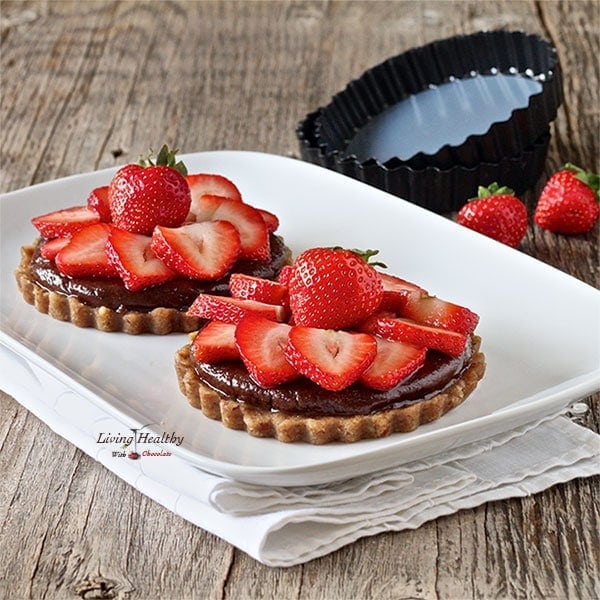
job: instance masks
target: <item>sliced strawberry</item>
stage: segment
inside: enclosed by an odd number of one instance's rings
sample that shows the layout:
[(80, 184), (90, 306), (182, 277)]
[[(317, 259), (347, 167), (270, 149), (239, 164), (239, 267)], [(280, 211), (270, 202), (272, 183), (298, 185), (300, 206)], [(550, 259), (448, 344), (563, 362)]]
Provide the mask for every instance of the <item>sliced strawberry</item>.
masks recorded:
[(240, 258), (252, 259), (266, 261), (270, 259), (270, 248), (268, 231), (264, 221), (258, 210), (251, 206), (235, 200), (213, 195), (205, 195), (192, 201), (190, 211), (195, 221), (200, 222), (220, 220), (228, 221), (235, 226), (239, 233), (241, 241), (241, 249)]
[(286, 309), (282, 306), (267, 304), (250, 300), (246, 300), (207, 294), (200, 294), (192, 304), (188, 310), (188, 315), (208, 319), (237, 324), (243, 317), (249, 314), (259, 314), (270, 320), (282, 322), (286, 319), (287, 313)]
[(40, 248), (40, 253), (42, 257), (51, 260), (55, 258), (57, 253), (61, 250), (70, 242), (70, 238), (63, 237), (59, 237), (45, 242)]
[(59, 237), (72, 237), (74, 233), (92, 224), (100, 222), (101, 219), (99, 213), (85, 206), (77, 206), (56, 211), (39, 216), (32, 219), (32, 223), (38, 230), (45, 239), (53, 239)]
[(155, 254), (171, 269), (187, 277), (195, 279), (212, 280), (221, 278), (229, 271), (240, 255), (240, 238), (236, 229), (231, 223), (224, 221), (209, 221), (200, 223), (193, 223), (176, 228), (157, 226), (154, 231), (152, 237), (151, 247)]
[(427, 326), (408, 319), (388, 316), (389, 314), (384, 313), (372, 316), (360, 325), (360, 330), (380, 336), (386, 339), (404, 342), (416, 346), (434, 349), (452, 356), (459, 356), (464, 350), (467, 340), (467, 335), (444, 329)]
[(257, 301), (269, 304), (276, 304), (285, 305), (287, 294), (287, 287), (277, 282), (240, 273), (235, 273), (230, 276), (229, 286), (232, 297)]
[(155, 254), (151, 248), (151, 237), (130, 232), (116, 228), (112, 228), (107, 243), (107, 251), (110, 262), (114, 265), (126, 288), (133, 291), (142, 289), (163, 283), (175, 277), (176, 273), (167, 267)]
[(284, 323), (277, 323), (258, 315), (251, 315), (244, 316), (239, 322), (235, 330), (235, 340), (241, 357), (252, 379), (262, 387), (273, 387), (297, 378), (299, 374), (295, 368), (289, 364), (283, 351), (287, 345), (290, 326)]
[(109, 202), (109, 186), (107, 185), (93, 189), (90, 193), (87, 199), (87, 206), (98, 213), (102, 222), (111, 222), (111, 214)]
[(199, 361), (211, 364), (216, 364), (222, 362), (236, 360), (240, 358), (239, 352), (235, 342), (235, 332), (236, 326), (232, 324), (215, 321), (211, 321), (201, 329), (194, 339), (191, 346), (194, 358)]
[(418, 293), (409, 293), (398, 302), (397, 310), (400, 315), (420, 323), (434, 327), (440, 327), (468, 335), (474, 331), (479, 321), (479, 316), (467, 308), (440, 299), (434, 296)]
[(288, 286), (290, 279), (294, 269), (292, 265), (284, 265), (281, 270), (278, 277), (278, 282), (284, 286)]
[(359, 380), (365, 386), (374, 389), (384, 391), (394, 387), (418, 369), (424, 364), (427, 349), (397, 341), (387, 340), (376, 336), (377, 348), (377, 353), (374, 361), (361, 376)]
[(186, 179), (190, 189), (192, 201), (196, 200), (204, 195), (214, 195), (229, 198), (241, 202), (242, 198), (240, 191), (233, 182), (221, 175), (202, 173), (187, 175)]
[(89, 276), (106, 277), (118, 277), (118, 273), (113, 265), (109, 260), (106, 248), (107, 242), (111, 229), (110, 225), (103, 223), (96, 223), (76, 232), (66, 246), (56, 254), (55, 261), (57, 268), (62, 274), (75, 277)]
[(349, 386), (359, 378), (374, 360), (377, 352), (377, 344), (374, 337), (367, 334), (299, 326), (295, 326), (290, 329), (288, 343), (285, 352), (288, 361), (301, 373), (323, 388), (332, 391), (339, 391)]
[(278, 217), (274, 214), (264, 209), (257, 208), (263, 219), (267, 228), (267, 232), (271, 233), (277, 230), (279, 226), (279, 221)]
[(380, 305), (380, 310), (396, 310), (398, 306), (401, 306), (405, 297), (412, 292), (427, 293), (424, 289), (415, 284), (402, 279), (396, 276), (385, 273), (379, 272), (384, 291), (382, 301)]

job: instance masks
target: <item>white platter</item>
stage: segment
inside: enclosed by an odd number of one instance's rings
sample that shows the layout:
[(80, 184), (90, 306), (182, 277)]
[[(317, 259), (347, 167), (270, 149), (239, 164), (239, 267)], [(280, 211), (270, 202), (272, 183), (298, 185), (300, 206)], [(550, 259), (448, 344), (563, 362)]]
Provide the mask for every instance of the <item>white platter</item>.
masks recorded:
[[(350, 477), (432, 455), (454, 446), (484, 438), (556, 412), (574, 400), (590, 394), (600, 386), (600, 295), (597, 290), (547, 265), (388, 194), (344, 176), (301, 161), (259, 153), (226, 151), (191, 154), (183, 157), (190, 172), (218, 172), (236, 181), (248, 203), (276, 212), (281, 221), (280, 232), (294, 253), (315, 245), (378, 248), (390, 271), (412, 280), (441, 297), (470, 307), (482, 317), (478, 328), (488, 365), (487, 374), (476, 391), (464, 404), (437, 421), (408, 434), (352, 444), (285, 444), (228, 430), (190, 407), (179, 391), (173, 367), (173, 354), (187, 339), (185, 335), (137, 336), (104, 333), (55, 321), (22, 301), (12, 274), (19, 261), (20, 247), (36, 238), (30, 218), (55, 209), (84, 203), (91, 188), (108, 183), (114, 170), (105, 170), (41, 184), (1, 196), (0, 342), (37, 371), (41, 370), (59, 385), (81, 395), (123, 423), (124, 430), (152, 422), (154, 431), (175, 432), (185, 440), (181, 446), (168, 449), (203, 469), (243, 481), (268, 485), (314, 484)], [(0, 387), (19, 371), (0, 374)]]

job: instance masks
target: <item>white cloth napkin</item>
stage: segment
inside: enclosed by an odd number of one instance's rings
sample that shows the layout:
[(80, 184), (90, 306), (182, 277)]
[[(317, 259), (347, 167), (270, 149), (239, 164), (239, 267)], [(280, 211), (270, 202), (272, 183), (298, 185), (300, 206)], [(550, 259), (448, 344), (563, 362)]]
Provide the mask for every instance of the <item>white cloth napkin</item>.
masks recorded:
[[(136, 461), (114, 456), (115, 445), (107, 447), (97, 443), (99, 432), (129, 430), (102, 409), (55, 380), (41, 377), (29, 368), (30, 378), (2, 377), (1, 387), (58, 433), (140, 491), (175, 513), (241, 549), (262, 563), (272, 566), (293, 566), (329, 553), (360, 538), (382, 532), (416, 528), (427, 521), (490, 501), (533, 494), (560, 482), (600, 474), (600, 436), (561, 415), (424, 460), (345, 481), (306, 487), (264, 487), (237, 482), (204, 472), (176, 457), (143, 457)], [(0, 345), (0, 374), (22, 366), (24, 361)], [(161, 450), (151, 444), (138, 444), (137, 453)]]

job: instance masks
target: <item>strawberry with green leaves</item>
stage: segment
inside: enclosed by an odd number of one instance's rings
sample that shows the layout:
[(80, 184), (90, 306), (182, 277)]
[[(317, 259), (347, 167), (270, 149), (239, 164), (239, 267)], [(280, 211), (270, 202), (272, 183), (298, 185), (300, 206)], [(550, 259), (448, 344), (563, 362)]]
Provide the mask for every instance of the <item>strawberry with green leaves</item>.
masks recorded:
[(515, 248), (520, 244), (526, 233), (528, 224), (528, 216), (526, 206), (514, 194), (513, 190), (505, 186), (500, 186), (495, 182), (487, 187), (479, 186), (478, 191), (478, 197), (467, 202), (458, 213), (457, 222), (462, 225), (509, 246)]
[(568, 163), (549, 179), (542, 191), (534, 215), (534, 222), (540, 227), (556, 233), (567, 234), (581, 234), (589, 232), (598, 220), (600, 213), (598, 198), (600, 183), (600, 175), (586, 172), (573, 164)]
[(383, 296), (383, 286), (379, 274), (368, 261), (377, 251), (360, 252), (339, 248), (312, 248), (301, 253), (293, 263), (293, 269), (289, 275), (288, 287), (290, 308), (296, 325), (329, 329), (348, 329), (364, 320), (378, 308)]
[(190, 189), (185, 177), (187, 171), (184, 164), (176, 159), (176, 150), (171, 152), (165, 144), (160, 150), (154, 162), (151, 158), (140, 160), (140, 164), (130, 164), (121, 168), (110, 182), (108, 193), (108, 199), (112, 223), (117, 227), (135, 233), (151, 235), (155, 226), (178, 227), (183, 223), (189, 212), (191, 201)]

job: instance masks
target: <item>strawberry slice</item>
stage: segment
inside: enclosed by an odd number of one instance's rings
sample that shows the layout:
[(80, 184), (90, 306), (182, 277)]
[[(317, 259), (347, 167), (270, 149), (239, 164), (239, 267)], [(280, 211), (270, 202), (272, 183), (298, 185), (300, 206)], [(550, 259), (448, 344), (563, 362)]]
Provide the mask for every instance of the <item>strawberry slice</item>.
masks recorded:
[(426, 355), (426, 348), (422, 348), (401, 342), (387, 340), (376, 336), (377, 348), (377, 353), (374, 361), (361, 376), (359, 380), (362, 384), (370, 388), (383, 391), (390, 390), (417, 370), (424, 364)]
[(151, 249), (151, 238), (142, 234), (138, 234), (112, 227), (107, 244), (107, 251), (109, 260), (115, 267), (127, 289), (134, 291), (160, 284), (174, 278), (176, 274), (159, 259)]
[(223, 176), (215, 174), (200, 173), (196, 174), (187, 175), (186, 178), (192, 197), (192, 201), (199, 199), (202, 195), (214, 195), (232, 199), (241, 202), (242, 198), (240, 191), (234, 183)]
[(235, 273), (230, 276), (229, 286), (232, 297), (242, 299), (253, 300), (270, 304), (276, 304), (285, 305), (287, 294), (287, 287), (277, 282), (240, 273)]
[(278, 277), (278, 282), (283, 285), (287, 287), (294, 269), (292, 265), (284, 265), (281, 270)]
[(110, 225), (103, 223), (97, 223), (75, 232), (69, 243), (55, 255), (55, 262), (58, 269), (62, 274), (74, 277), (90, 276), (105, 277), (118, 277), (118, 273), (113, 265), (109, 260), (106, 248), (107, 242), (111, 229)]
[(188, 315), (202, 318), (215, 320), (223, 322), (236, 324), (245, 316), (249, 314), (259, 314), (270, 320), (282, 322), (286, 319), (287, 313), (286, 309), (282, 306), (268, 304), (260, 302), (206, 294), (200, 294), (192, 304), (188, 310)]
[(100, 222), (101, 219), (99, 213), (85, 206), (76, 206), (69, 208), (60, 210), (49, 213), (33, 218), (31, 222), (45, 239), (53, 239), (59, 237), (71, 237), (78, 231), (89, 225)]
[(241, 241), (241, 247), (240, 258), (266, 261), (270, 260), (270, 248), (268, 231), (260, 212), (255, 208), (244, 203), (231, 199), (213, 195), (204, 195), (199, 198), (192, 200), (190, 211), (195, 222), (202, 222), (220, 220), (228, 221), (238, 230)]
[(397, 310), (400, 315), (420, 323), (434, 327), (440, 327), (468, 335), (474, 331), (479, 321), (479, 316), (467, 308), (440, 299), (434, 296), (418, 293), (411, 293), (406, 295), (398, 302)]
[(100, 220), (103, 222), (111, 222), (111, 215), (109, 201), (109, 185), (96, 188), (91, 191), (87, 199), (87, 207), (96, 211), (100, 216)]
[(257, 208), (257, 209), (261, 215), (269, 233), (271, 233), (277, 230), (279, 226), (279, 221), (278, 217), (274, 214), (264, 209)]
[(70, 238), (64, 237), (59, 237), (46, 241), (40, 248), (40, 253), (43, 258), (51, 260), (55, 258), (57, 253), (61, 250), (70, 242)]
[(435, 349), (452, 356), (459, 356), (464, 350), (467, 340), (467, 336), (461, 333), (420, 324), (409, 319), (390, 316), (388, 312), (374, 315), (361, 324), (360, 330), (391, 340), (400, 341), (420, 347)]
[(403, 305), (403, 301), (406, 296), (411, 293), (417, 292), (426, 294), (427, 292), (422, 288), (415, 284), (390, 274), (378, 272), (383, 286), (384, 291), (382, 301), (380, 305), (380, 310), (394, 310)]
[(339, 391), (349, 386), (359, 378), (374, 360), (377, 352), (377, 344), (374, 337), (368, 334), (300, 326), (294, 326), (290, 331), (285, 353), (289, 363), (304, 375), (323, 388), (332, 391)]
[(235, 342), (235, 332), (236, 326), (232, 324), (215, 321), (211, 321), (204, 327), (199, 332), (193, 340), (191, 347), (194, 358), (199, 361), (212, 364), (240, 359), (240, 355)]
[(151, 248), (158, 257), (171, 269), (183, 275), (194, 279), (213, 280), (223, 277), (230, 269), (239, 257), (240, 251), (240, 238), (236, 229), (232, 224), (225, 221), (213, 221), (211, 222), (194, 223), (175, 228), (156, 226), (152, 236)]
[(241, 357), (252, 379), (261, 386), (266, 388), (273, 387), (297, 378), (299, 374), (293, 366), (289, 364), (285, 356), (284, 351), (288, 341), (288, 335), (291, 327), (284, 323), (277, 323), (258, 315), (249, 314), (240, 320), (235, 330), (235, 340)]

